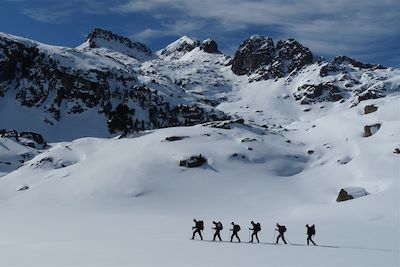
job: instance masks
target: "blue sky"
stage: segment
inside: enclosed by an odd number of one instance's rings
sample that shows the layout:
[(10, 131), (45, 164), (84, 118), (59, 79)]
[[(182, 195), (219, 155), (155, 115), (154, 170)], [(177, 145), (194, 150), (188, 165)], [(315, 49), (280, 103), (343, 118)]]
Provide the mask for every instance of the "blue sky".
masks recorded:
[(310, 48), (313, 53), (329, 58), (336, 55), (348, 55), (365, 62), (378, 63), (388, 66), (400, 67), (400, 1), (395, 0), (234, 0), (98, 0), (0, 0), (0, 31), (22, 36), (55, 45), (76, 46), (82, 43), (91, 29), (97, 27), (104, 28), (144, 43), (154, 50), (160, 49), (181, 36), (186, 35), (200, 39), (211, 37), (217, 41), (222, 51), (231, 55), (244, 39), (253, 34), (270, 35), (275, 41), (292, 37)]

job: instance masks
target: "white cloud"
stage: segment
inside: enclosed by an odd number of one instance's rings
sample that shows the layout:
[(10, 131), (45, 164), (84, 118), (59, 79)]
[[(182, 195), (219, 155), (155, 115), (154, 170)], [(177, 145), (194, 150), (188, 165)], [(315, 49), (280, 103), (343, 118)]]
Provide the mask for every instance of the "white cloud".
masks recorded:
[[(129, 1), (113, 9), (119, 12), (125, 13), (138, 12), (147, 12), (154, 17), (161, 16), (175, 18), (188, 24), (198, 23), (201, 30), (201, 23), (205, 24), (204, 21), (213, 21), (214, 25), (208, 29), (222, 32), (226, 30), (237, 29), (254, 26), (278, 29), (283, 37), (293, 37), (304, 41), (319, 52), (345, 53), (364, 48), (371, 40), (396, 36), (400, 36), (400, 28), (398, 24), (400, 13), (400, 1), (394, 0), (369, 1), (365, 0), (299, 0), (295, 1), (285, 0), (254, 0), (250, 1), (234, 0), (208, 0), (196, 1), (174, 0), (149, 0), (145, 1)], [(196, 28), (195, 24), (191, 25), (190, 29)]]

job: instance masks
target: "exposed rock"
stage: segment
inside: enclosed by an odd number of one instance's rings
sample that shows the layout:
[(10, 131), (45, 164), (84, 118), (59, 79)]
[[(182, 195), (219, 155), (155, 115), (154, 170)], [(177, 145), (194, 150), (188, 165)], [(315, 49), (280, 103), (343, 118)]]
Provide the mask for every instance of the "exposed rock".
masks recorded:
[(321, 102), (325, 101), (334, 102), (341, 100), (343, 97), (343, 93), (337, 86), (330, 82), (318, 84), (305, 84), (299, 87), (295, 93), (293, 93), (294, 98), (302, 104), (309, 104), (317, 102)]
[(380, 128), (381, 126), (381, 124), (377, 123), (378, 124), (364, 126), (364, 132), (363, 137), (369, 137), (376, 133)]
[(224, 129), (232, 129), (235, 125), (236, 124), (244, 124), (244, 120), (242, 119), (238, 119), (236, 120), (232, 120), (216, 121), (208, 123), (205, 123), (203, 126), (215, 128)]
[(367, 114), (375, 112), (378, 110), (378, 107), (374, 105), (366, 105), (364, 108), (364, 114)]
[(338, 163), (344, 165), (350, 162), (352, 159), (351, 157), (345, 157), (343, 158), (338, 160)]
[(386, 69), (385, 67), (379, 64), (368, 64), (360, 62), (354, 59), (347, 56), (341, 56), (343, 55), (333, 58), (335, 59), (331, 62), (335, 65), (347, 65), (349, 64), (355, 67), (362, 69), (373, 69), (371, 70), (380, 69)]
[(207, 159), (200, 154), (201, 155), (192, 156), (189, 158), (185, 160), (181, 160), (179, 165), (185, 167), (189, 167), (189, 168), (202, 166), (204, 164), (207, 162)]
[(395, 154), (400, 154), (400, 148), (395, 148), (393, 152)]
[(40, 160), (32, 162), (30, 165), (31, 168), (43, 168), (58, 169), (67, 167), (76, 163), (77, 162), (71, 161), (65, 161), (61, 159), (56, 159), (52, 157), (44, 157), (40, 159)]
[(240, 141), (243, 143), (248, 142), (252, 142), (259, 141), (257, 139), (253, 138), (244, 138)]
[(308, 150), (307, 153), (309, 155), (314, 154), (314, 150)]
[(189, 136), (169, 136), (171, 137), (167, 137), (166, 136), (165, 141), (173, 142), (174, 141), (182, 140), (186, 138), (189, 138)]
[(242, 153), (235, 153), (231, 155), (230, 154), (229, 159), (238, 160), (246, 162), (250, 162), (250, 161), (246, 155)]
[(239, 48), (236, 52), (232, 62), (232, 70), (235, 74), (240, 75), (249, 74), (253, 72), (262, 66), (271, 64), (273, 59), (275, 55), (275, 49), (272, 38), (257, 35), (253, 35), (242, 43)]
[(30, 186), (24, 185), (20, 187), (19, 186), (18, 191), (24, 191), (30, 188), (28, 187)]
[(38, 144), (46, 144), (46, 143), (42, 135), (38, 133), (27, 131), (23, 131), (25, 132), (22, 132), (18, 135), (22, 138), (26, 138), (34, 141)]
[(215, 54), (220, 54), (221, 52), (219, 51), (217, 43), (214, 40), (210, 39), (206, 39), (200, 44), (199, 48), (205, 52)]
[(3, 131), (1, 135), (0, 136), (0, 137), (9, 138), (13, 138), (17, 141), (19, 141), (19, 135), (17, 131), (15, 130), (12, 130), (8, 131)]
[(280, 41), (279, 40), (275, 48), (273, 41), (270, 37), (266, 37), (257, 35), (253, 35), (242, 43), (236, 52), (232, 64), (232, 70), (236, 75), (254, 74), (256, 75), (249, 80), (254, 81), (265, 79), (278, 78), (283, 77), (295, 70), (299, 70), (304, 66), (311, 63), (313, 59), (312, 54), (309, 49), (303, 46), (294, 39), (289, 39), (284, 41)]
[(339, 193), (337, 198), (336, 201), (339, 202), (345, 201), (360, 197), (365, 196), (369, 194), (364, 188), (360, 187), (349, 187), (345, 188), (342, 188)]
[(165, 58), (177, 59), (181, 57), (185, 54), (191, 51), (195, 48), (200, 46), (200, 41), (191, 38), (187, 36), (183, 36), (174, 42), (170, 44), (159, 52), (158, 53), (160, 57)]
[[(132, 57), (136, 58), (141, 59), (145, 56), (150, 57), (152, 56), (152, 51), (148, 47), (143, 44), (139, 42), (132, 42), (129, 38), (122, 36), (116, 34), (110, 31), (98, 28), (96, 28), (91, 31), (87, 37), (86, 42), (90, 48), (99, 48), (104, 47), (102, 48), (112, 49), (113, 51), (117, 51)], [(138, 56), (138, 53), (143, 54)]]

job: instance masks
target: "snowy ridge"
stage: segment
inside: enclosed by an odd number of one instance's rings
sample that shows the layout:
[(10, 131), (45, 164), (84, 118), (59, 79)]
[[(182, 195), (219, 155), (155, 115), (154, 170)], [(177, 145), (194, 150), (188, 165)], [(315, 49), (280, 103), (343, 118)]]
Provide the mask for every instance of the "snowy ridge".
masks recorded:
[(142, 61), (149, 60), (154, 58), (150, 49), (143, 44), (138, 42), (134, 42), (127, 38), (122, 36), (117, 35), (109, 31), (97, 28), (96, 27), (89, 35), (84, 43), (77, 47), (77, 51), (78, 50), (86, 51), (91, 50), (97, 51), (103, 49), (107, 52), (118, 52)]

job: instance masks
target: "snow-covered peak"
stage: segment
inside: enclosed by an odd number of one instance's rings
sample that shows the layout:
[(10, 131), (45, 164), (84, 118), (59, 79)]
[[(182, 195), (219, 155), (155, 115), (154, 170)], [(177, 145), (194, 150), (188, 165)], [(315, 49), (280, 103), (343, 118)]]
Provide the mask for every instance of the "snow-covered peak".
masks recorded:
[(115, 34), (112, 32), (107, 30), (96, 28), (88, 35), (86, 40), (84, 43), (77, 47), (78, 50), (85, 51), (100, 49), (106, 49), (111, 51), (109, 52), (118, 52), (137, 59), (140, 60), (147, 60), (152, 58), (152, 51), (148, 47), (143, 44), (139, 42), (135, 42), (126, 37)]
[(182, 36), (182, 37), (175, 41), (170, 44), (163, 49), (158, 51), (157, 54), (161, 57), (159, 58), (168, 59), (178, 59), (188, 52), (192, 51), (196, 47), (200, 46), (200, 41), (194, 39), (187, 36)]

